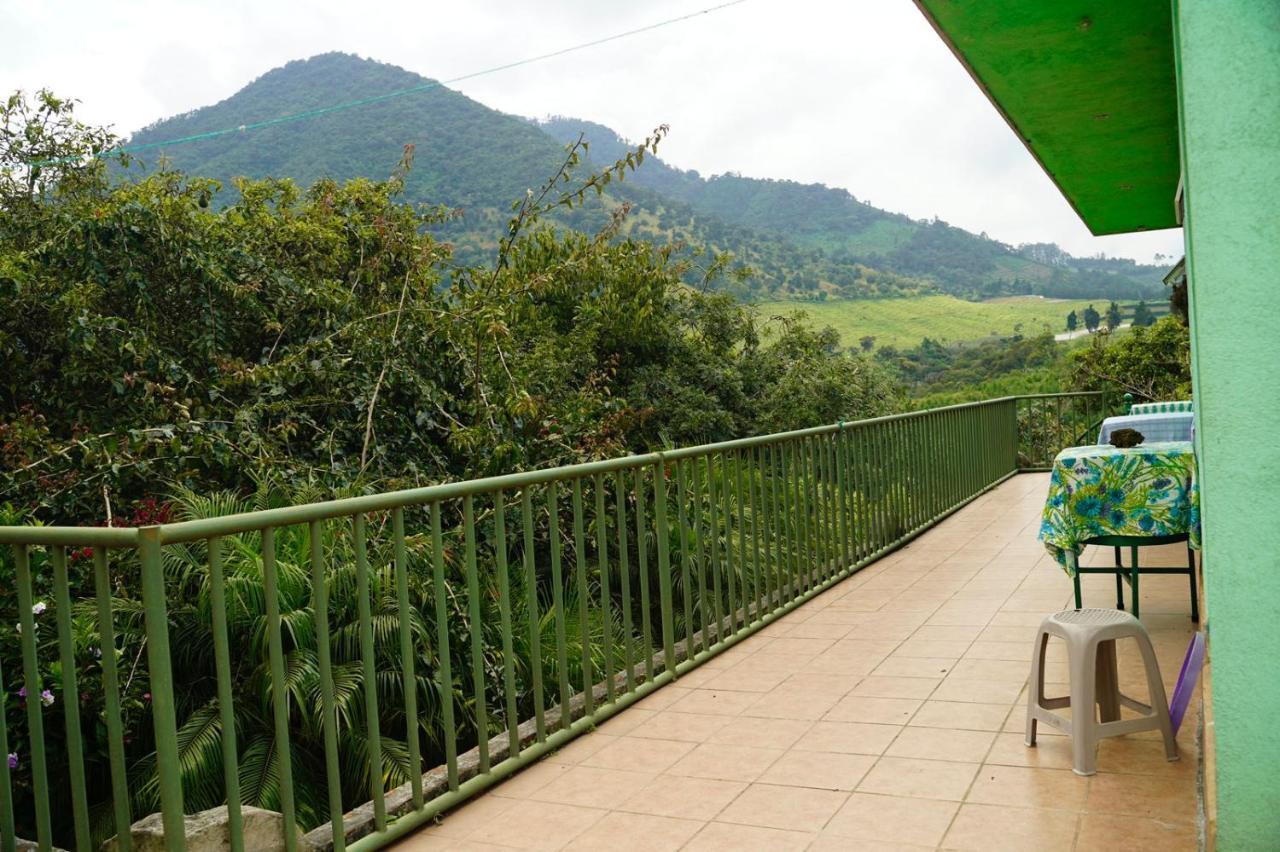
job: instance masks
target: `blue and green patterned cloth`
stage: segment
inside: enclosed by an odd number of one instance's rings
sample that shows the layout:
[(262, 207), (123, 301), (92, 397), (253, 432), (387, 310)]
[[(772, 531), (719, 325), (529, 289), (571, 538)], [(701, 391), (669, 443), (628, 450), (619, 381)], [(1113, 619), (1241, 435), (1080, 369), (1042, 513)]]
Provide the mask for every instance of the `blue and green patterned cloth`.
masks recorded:
[(1107, 445), (1071, 447), (1059, 453), (1054, 462), (1039, 537), (1051, 554), (1070, 573), (1073, 568), (1069, 553), (1080, 554), (1087, 540), (1103, 536), (1150, 537), (1188, 535), (1191, 547), (1200, 548), (1199, 492), (1196, 461), (1191, 442), (1174, 441), (1145, 444), (1130, 448), (1119, 448)]

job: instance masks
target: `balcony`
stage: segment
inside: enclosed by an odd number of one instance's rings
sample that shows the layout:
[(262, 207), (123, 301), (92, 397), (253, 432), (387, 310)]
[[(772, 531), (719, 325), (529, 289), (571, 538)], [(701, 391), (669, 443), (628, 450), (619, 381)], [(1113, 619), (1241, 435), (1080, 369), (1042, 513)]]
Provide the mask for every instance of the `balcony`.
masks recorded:
[[(222, 806), (233, 848), (244, 848), (241, 803), (275, 811), (283, 849), (597, 846), (621, 838), (665, 848), (849, 845), (862, 839), (930, 846), (1089, 847), (1122, 830), (1168, 849), (1196, 843), (1196, 718), (1183, 724), (1183, 761), (1166, 765), (1155, 742), (1137, 736), (1106, 742), (1091, 780), (1070, 773), (1063, 739), (1047, 732), (1035, 751), (1021, 745), (1021, 705), (1033, 625), (1070, 601), (1070, 583), (1034, 539), (1046, 478), (1036, 472), (1062, 444), (1082, 442), (1112, 403), (1099, 394), (1010, 398), (474, 481), (133, 528), (0, 527), (16, 595), (0, 600), (0, 620), (20, 626), (0, 643), (5, 693), (44, 697), (10, 702), (0, 720), (0, 742), (14, 757), (0, 768), (0, 840), (21, 836), (86, 850), (149, 813), (171, 851), (185, 848), (184, 815)], [(1143, 620), (1153, 632), (1166, 679), (1173, 676), (1190, 632), (1183, 579), (1155, 576), (1143, 585)], [(1110, 578), (1087, 577), (1089, 602), (1108, 605)], [(1121, 658), (1121, 685), (1141, 699), (1133, 658)], [(1050, 681), (1065, 671), (1061, 657), (1050, 657)]]
[[(1174, 850), (1197, 849), (1198, 699), (1179, 732), (1180, 761), (1168, 763), (1157, 734), (1108, 739), (1100, 747), (1096, 777), (1074, 775), (1068, 739), (1045, 729), (1035, 750), (1024, 746), (1025, 690), (1033, 629), (1047, 612), (1071, 607), (1071, 582), (1035, 540), (1048, 475), (1026, 474), (1007, 481), (911, 543), (828, 589), (715, 659), (676, 680), (530, 768), (394, 847), (399, 850), (470, 849), (814, 849), (1106, 850), (1118, 848)], [(1143, 621), (1150, 630), (1169, 694), (1192, 631), (1184, 578), (1154, 575), (1143, 587)], [(1145, 699), (1145, 682), (1135, 648), (1121, 645), (1120, 670), (1124, 692)], [(1111, 579), (1091, 576), (1085, 582), (1086, 604), (1112, 605)], [(1185, 563), (1185, 550), (1174, 546), (1143, 551), (1153, 565)], [(1061, 647), (1051, 645), (1049, 680), (1066, 680)], [(1094, 548), (1087, 558), (1105, 565), (1112, 555)]]

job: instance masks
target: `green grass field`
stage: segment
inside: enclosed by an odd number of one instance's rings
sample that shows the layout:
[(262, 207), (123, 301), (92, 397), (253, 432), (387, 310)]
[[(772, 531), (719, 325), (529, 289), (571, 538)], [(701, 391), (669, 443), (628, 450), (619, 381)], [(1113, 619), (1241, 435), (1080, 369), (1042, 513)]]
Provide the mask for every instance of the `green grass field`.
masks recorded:
[[(908, 347), (916, 345), (926, 336), (942, 342), (966, 342), (993, 336), (1007, 336), (1017, 331), (1029, 335), (1041, 332), (1046, 326), (1055, 333), (1065, 331), (1066, 315), (1074, 309), (1081, 313), (1091, 301), (1064, 300), (1059, 301), (1030, 297), (1012, 297), (980, 302), (971, 302), (943, 295), (901, 299), (845, 300), (818, 302), (780, 301), (763, 302), (757, 308), (764, 319), (805, 311), (814, 324), (835, 327), (845, 346), (856, 347), (863, 336), (874, 336), (876, 348), (886, 345)], [(1106, 300), (1095, 300), (1091, 302), (1100, 313), (1106, 310)]]

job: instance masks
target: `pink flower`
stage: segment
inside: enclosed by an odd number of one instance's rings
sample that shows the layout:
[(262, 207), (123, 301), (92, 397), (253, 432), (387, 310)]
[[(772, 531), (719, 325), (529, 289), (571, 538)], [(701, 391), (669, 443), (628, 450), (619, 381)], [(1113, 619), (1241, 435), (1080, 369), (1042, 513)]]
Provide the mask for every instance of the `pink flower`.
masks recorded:
[(46, 689), (41, 692), (40, 699), (45, 706), (50, 706), (55, 702), (55, 698), (53, 694), (50, 690)]

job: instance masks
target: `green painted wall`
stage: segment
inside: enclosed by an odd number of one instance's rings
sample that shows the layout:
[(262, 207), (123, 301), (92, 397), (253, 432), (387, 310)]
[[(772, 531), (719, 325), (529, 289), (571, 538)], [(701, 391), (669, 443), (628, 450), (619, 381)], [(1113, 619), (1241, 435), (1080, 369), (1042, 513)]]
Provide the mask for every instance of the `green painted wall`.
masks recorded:
[(1178, 66), (1197, 429), (1202, 478), (1202, 505), (1216, 751), (1219, 850), (1280, 850), (1280, 4), (1274, 0), (1174, 0), (1176, 57)]

